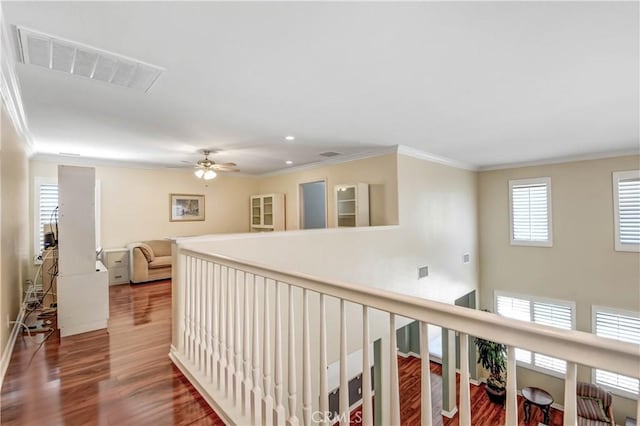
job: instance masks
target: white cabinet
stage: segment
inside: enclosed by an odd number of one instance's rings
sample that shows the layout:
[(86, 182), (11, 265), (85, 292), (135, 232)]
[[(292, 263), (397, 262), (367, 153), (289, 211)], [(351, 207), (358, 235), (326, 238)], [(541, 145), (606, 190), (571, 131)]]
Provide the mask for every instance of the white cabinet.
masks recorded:
[(112, 249), (105, 249), (102, 254), (102, 261), (108, 270), (109, 278), (109, 285), (128, 284), (130, 279), (129, 276), (129, 250), (126, 248), (116, 248)]
[(369, 226), (369, 185), (364, 183), (359, 183), (355, 184), (344, 184), (335, 186), (335, 201), (336, 227), (346, 227)]
[(250, 197), (251, 232), (278, 231), (285, 231), (285, 199), (284, 194), (269, 194), (255, 195)]

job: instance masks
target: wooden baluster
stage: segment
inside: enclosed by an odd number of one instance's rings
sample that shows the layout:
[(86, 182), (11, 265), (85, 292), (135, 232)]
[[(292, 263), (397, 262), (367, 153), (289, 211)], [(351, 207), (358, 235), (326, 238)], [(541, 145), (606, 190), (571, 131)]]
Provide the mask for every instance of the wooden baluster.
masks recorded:
[(207, 278), (207, 274), (208, 262), (202, 259), (201, 264), (200, 278), (201, 276), (201, 296), (200, 300), (201, 312), (201, 364), (200, 371), (208, 376), (208, 359), (207, 355), (208, 337), (207, 338), (208, 330), (208, 315), (209, 313), (207, 307), (207, 289), (208, 285)]
[(200, 334), (199, 313), (200, 315), (199, 298), (199, 264), (200, 260), (194, 257), (194, 267), (192, 275), (193, 288), (192, 295), (193, 315), (192, 319), (193, 323), (193, 348), (194, 348), (192, 361), (196, 368), (199, 369)]
[(249, 274), (245, 272), (244, 275), (244, 303), (243, 338), (244, 374), (243, 372), (244, 379), (241, 393), (242, 397), (242, 401), (241, 405), (242, 409), (242, 414), (245, 416), (250, 414), (249, 401), (250, 403), (250, 392), (253, 386), (252, 385), (250, 357), (251, 350), (250, 343), (250, 323), (249, 300)]
[(339, 416), (340, 426), (349, 425), (349, 397), (348, 393), (347, 348), (346, 312), (345, 305), (345, 300), (341, 298), (340, 303), (340, 370), (339, 405)]
[(304, 426), (310, 426), (312, 422), (311, 417), (312, 406), (311, 405), (312, 398), (311, 393), (311, 378), (310, 355), (310, 341), (309, 318), (309, 303), (308, 290), (304, 288), (303, 293), (303, 401), (302, 405), (303, 419)]
[(319, 375), (320, 382), (319, 386), (320, 390), (319, 406), (321, 418), (321, 426), (329, 426), (329, 401), (328, 397), (327, 354), (326, 320), (325, 298), (325, 294), (320, 294), (320, 301), (319, 305), (320, 315), (320, 352)]
[(252, 358), (253, 388), (251, 394), (251, 421), (253, 425), (259, 425), (261, 422), (260, 407), (262, 394), (260, 386), (259, 332), (259, 310), (258, 287), (257, 277), (253, 274), (253, 337)]
[(195, 360), (195, 336), (196, 332), (195, 327), (195, 294), (196, 290), (195, 285), (195, 267), (196, 259), (192, 257), (191, 260), (191, 271), (189, 283), (190, 289), (190, 302), (189, 300), (190, 308), (190, 341), (189, 360), (194, 363)]
[(398, 364), (397, 357), (397, 340), (395, 322), (395, 314), (390, 314), (390, 344), (389, 351), (390, 373), (390, 414), (391, 424), (396, 425), (401, 425), (400, 415), (399, 392)]
[(421, 366), (421, 426), (432, 426), (433, 422), (433, 418), (431, 398), (430, 364), (429, 348), (428, 327), (427, 323), (420, 322), (420, 344)]
[(219, 321), (218, 314), (219, 316), (220, 290), (219, 292), (220, 284), (220, 266), (214, 263), (212, 266), (212, 303), (211, 301), (213, 324), (212, 323), (213, 337), (212, 373), (212, 383), (218, 385), (219, 381), (218, 371), (220, 358), (219, 354), (220, 338)]
[(190, 276), (191, 272), (190, 263), (190, 258), (184, 255), (185, 259), (184, 263), (185, 267), (185, 278), (183, 282), (184, 300), (183, 298), (184, 308), (184, 316), (183, 349), (183, 355), (189, 360), (190, 334), (190, 326), (191, 328), (190, 319)]
[(243, 361), (242, 352), (241, 317), (240, 310), (241, 306), (240, 299), (240, 283), (244, 281), (243, 276), (244, 272), (236, 270), (236, 278), (234, 282), (235, 290), (234, 303), (235, 321), (235, 364), (234, 387), (233, 397), (235, 407), (242, 403), (241, 402), (242, 397), (241, 394), (243, 378)]
[(233, 401), (234, 389), (235, 368), (234, 351), (234, 334), (233, 311), (236, 308), (233, 303), (233, 298), (236, 269), (232, 269), (228, 270), (227, 285), (227, 364), (226, 391), (225, 396)]
[(285, 413), (282, 396), (283, 392), (282, 385), (282, 347), (281, 324), (281, 305), (280, 298), (281, 294), (280, 289), (280, 283), (276, 280), (275, 285), (275, 351), (274, 355), (275, 359), (275, 375), (274, 379), (275, 383), (274, 390), (274, 403), (273, 424), (276, 426), (280, 426), (284, 425)]
[(575, 363), (567, 361), (566, 364), (565, 387), (564, 396), (564, 405), (563, 426), (573, 426), (577, 425), (577, 366)]
[(227, 350), (226, 317), (226, 311), (227, 307), (226, 300), (226, 294), (228, 290), (227, 285), (228, 268), (221, 265), (220, 295), (220, 311), (219, 315), (220, 321), (219, 320), (220, 336), (220, 363), (218, 379), (218, 390), (224, 390), (226, 394), (227, 360)]
[(263, 371), (263, 386), (262, 391), (263, 395), (262, 412), (262, 421), (264, 425), (271, 426), (273, 423), (273, 406), (271, 370), (271, 362), (270, 355), (271, 351), (270, 340), (271, 333), (270, 326), (269, 303), (269, 289), (267, 279), (263, 277), (264, 287), (264, 301), (263, 324), (263, 363), (262, 367)]
[(206, 262), (200, 259), (198, 261), (198, 272), (197, 276), (198, 288), (197, 298), (198, 314), (199, 347), (198, 354), (198, 371), (203, 372), (205, 368), (206, 334), (206, 319), (205, 303), (206, 299), (204, 295), (205, 293), (205, 287), (203, 269)]
[(288, 324), (288, 404), (289, 414), (286, 422), (287, 426), (297, 426), (299, 422), (296, 411), (297, 411), (297, 379), (296, 358), (295, 335), (295, 323), (294, 298), (293, 285), (288, 285), (289, 291), (288, 303), (289, 307)]
[(207, 260), (205, 271), (205, 283), (206, 297), (205, 299), (206, 315), (206, 373), (209, 383), (213, 383), (213, 264)]
[(507, 372), (506, 395), (506, 425), (514, 424), (518, 424), (518, 412), (517, 393), (516, 370), (516, 359), (515, 354), (516, 348), (512, 346), (507, 346)]
[(373, 426), (373, 414), (372, 401), (371, 382), (372, 384), (371, 375), (370, 348), (369, 314), (369, 308), (363, 305), (362, 309), (363, 319), (362, 352), (363, 350), (362, 363), (362, 424), (364, 426)]
[(460, 409), (459, 420), (461, 425), (471, 424), (471, 412), (469, 380), (469, 361), (468, 357), (469, 353), (469, 341), (467, 333), (459, 333), (460, 349), (460, 397)]

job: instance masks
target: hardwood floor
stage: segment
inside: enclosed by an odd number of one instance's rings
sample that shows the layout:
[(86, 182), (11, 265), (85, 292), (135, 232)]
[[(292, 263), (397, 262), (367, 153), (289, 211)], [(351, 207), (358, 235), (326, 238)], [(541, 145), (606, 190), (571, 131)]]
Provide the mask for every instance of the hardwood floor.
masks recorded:
[[(421, 369), (421, 359), (414, 357), (398, 357), (398, 363), (400, 387), (400, 411), (402, 425), (420, 425)], [(470, 389), (472, 422), (472, 426), (488, 426), (505, 425), (505, 411), (502, 406), (490, 402), (484, 389), (484, 385), (477, 386), (471, 385)], [(442, 366), (431, 361), (430, 366), (432, 397), (433, 421), (434, 426), (438, 425), (447, 426), (467, 426), (459, 424), (458, 414), (450, 419), (439, 414), (442, 409)], [(518, 395), (518, 413), (519, 425), (528, 426), (536, 426), (543, 421), (543, 415), (539, 409), (532, 407), (532, 417), (529, 423), (524, 423), (523, 399)], [(550, 421), (549, 426), (563, 426), (563, 412), (552, 408), (550, 412)], [(360, 425), (359, 408), (352, 412), (350, 424), (355, 425)], [(459, 374), (457, 380), (457, 395), (459, 395)]]
[[(168, 359), (170, 340), (171, 308), (171, 281), (157, 283), (133, 286), (125, 285), (110, 287), (110, 317), (108, 331), (98, 331), (60, 339), (58, 333), (53, 334), (39, 350), (35, 352), (44, 335), (34, 337), (35, 343), (27, 337), (18, 338), (2, 390), (0, 404), (2, 425), (217, 425), (224, 424)], [(420, 425), (420, 360), (412, 357), (404, 358), (398, 357), (401, 399), (401, 416), (403, 425)], [(504, 425), (506, 411), (500, 406), (489, 402), (482, 386), (471, 386), (472, 425)], [(458, 425), (458, 415), (450, 420), (439, 415), (442, 406), (441, 369), (440, 364), (431, 363), (432, 396), (435, 425), (451, 426)], [(562, 413), (552, 408), (550, 426), (561, 426)], [(537, 425), (542, 419), (541, 411), (534, 408), (532, 421), (527, 425)], [(519, 396), (519, 419), (523, 426), (523, 401)], [(358, 425), (358, 409), (352, 413), (352, 425)]]
[(27, 369), (29, 361), (43, 336), (37, 336), (35, 344), (28, 338), (18, 338), (1, 393), (1, 425), (219, 425), (223, 423), (170, 361), (168, 357), (170, 341), (171, 307), (171, 282), (165, 281), (156, 283), (135, 286), (123, 285), (110, 287), (110, 317), (108, 331), (98, 331), (60, 339), (58, 332), (51, 336), (35, 355)]

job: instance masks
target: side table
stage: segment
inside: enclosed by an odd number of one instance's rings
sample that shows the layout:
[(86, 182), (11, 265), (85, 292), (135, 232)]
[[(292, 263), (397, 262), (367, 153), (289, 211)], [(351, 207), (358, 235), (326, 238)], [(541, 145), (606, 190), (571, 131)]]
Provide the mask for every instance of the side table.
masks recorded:
[(529, 422), (531, 417), (531, 405), (534, 405), (540, 408), (544, 415), (544, 424), (549, 424), (549, 413), (550, 407), (553, 402), (552, 396), (545, 390), (535, 387), (526, 387), (522, 389), (522, 395), (524, 399), (524, 406), (525, 422)]

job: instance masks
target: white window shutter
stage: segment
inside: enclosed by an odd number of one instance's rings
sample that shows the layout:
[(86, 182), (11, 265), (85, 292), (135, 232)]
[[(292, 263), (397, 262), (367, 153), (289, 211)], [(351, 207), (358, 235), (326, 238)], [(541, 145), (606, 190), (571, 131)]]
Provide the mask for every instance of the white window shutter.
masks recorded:
[(536, 179), (515, 180), (509, 181), (510, 216), (511, 224), (511, 243), (515, 245), (527, 245), (550, 246), (552, 242), (551, 231), (550, 178), (534, 178)]
[(39, 220), (39, 243), (38, 248), (41, 252), (44, 248), (44, 230), (45, 226), (50, 224), (55, 225), (56, 220), (55, 215), (55, 211), (58, 205), (58, 184), (40, 184), (38, 187), (38, 196), (39, 204), (38, 208)]
[[(596, 309), (594, 321), (596, 335), (616, 340), (638, 344), (640, 344), (640, 316), (627, 315), (604, 309)], [(639, 391), (640, 382), (638, 379), (602, 370), (595, 369), (595, 379), (596, 383), (637, 395)]]
[(629, 244), (640, 245), (640, 178), (618, 180), (618, 239), (621, 244)]

